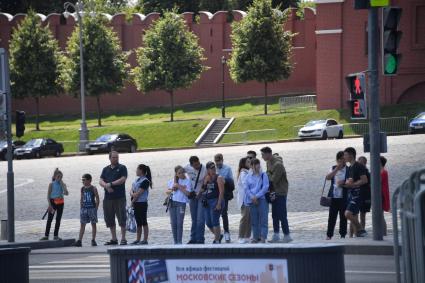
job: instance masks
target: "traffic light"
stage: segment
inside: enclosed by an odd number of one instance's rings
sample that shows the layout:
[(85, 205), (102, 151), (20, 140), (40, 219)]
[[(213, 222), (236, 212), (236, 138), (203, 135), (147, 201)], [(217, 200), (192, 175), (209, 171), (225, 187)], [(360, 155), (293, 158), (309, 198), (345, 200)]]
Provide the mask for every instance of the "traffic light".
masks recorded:
[(351, 74), (346, 77), (346, 81), (350, 94), (350, 101), (349, 101), (351, 113), (351, 119), (367, 119), (367, 109), (366, 94), (366, 90), (365, 73), (358, 73), (356, 74)]
[(382, 65), (383, 75), (387, 76), (392, 75), (396, 75), (399, 65), (401, 57), (401, 54), (398, 54), (397, 51), (401, 37), (402, 37), (402, 32), (397, 30), (399, 23), (402, 11), (402, 9), (398, 7), (385, 7), (381, 10), (383, 11), (382, 18), (382, 52), (381, 50), (382, 58)]
[(16, 135), (17, 137), (21, 137), (24, 135), (25, 127), (25, 120), (26, 120), (25, 116), (25, 112), (23, 111), (16, 111)]
[(369, 9), (370, 7), (370, 1), (368, 0), (354, 0), (354, 9)]

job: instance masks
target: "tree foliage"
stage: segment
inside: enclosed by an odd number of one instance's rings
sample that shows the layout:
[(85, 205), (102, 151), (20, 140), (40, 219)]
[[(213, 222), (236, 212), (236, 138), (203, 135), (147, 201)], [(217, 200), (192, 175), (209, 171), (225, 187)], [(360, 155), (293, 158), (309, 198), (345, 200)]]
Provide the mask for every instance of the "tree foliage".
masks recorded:
[(40, 18), (34, 11), (30, 10), (27, 15), (16, 29), (14, 29), (10, 43), (10, 69), (11, 87), (12, 95), (17, 98), (22, 98), (31, 97), (35, 99), (36, 107), (36, 129), (39, 130), (39, 102), (40, 98), (51, 95), (57, 95), (62, 91), (61, 82), (59, 81), (60, 75), (63, 65), (63, 56), (61, 55), (58, 43), (54, 38), (48, 26), (42, 27)]
[[(253, 0), (176, 0), (172, 1), (168, 0), (137, 0), (136, 5), (130, 4), (135, 1), (123, 0), (85, 0), (84, 3), (87, 4), (94, 3), (97, 10), (108, 14), (139, 12), (147, 14), (153, 12), (161, 12), (175, 8), (177, 9), (178, 13), (189, 12), (208, 11), (214, 13), (221, 10), (241, 10), (246, 11), (253, 2)], [(34, 9), (37, 13), (47, 14), (54, 13), (63, 13), (63, 2), (71, 2), (75, 4), (76, 0), (62, 0), (52, 1), (30, 0), (7, 0), (5, 1), (0, 1), (0, 11), (12, 14), (22, 13), (26, 13), (30, 8)], [(303, 2), (299, 0), (273, 0), (272, 4), (275, 8), (280, 6), (281, 10), (290, 7), (296, 7)]]
[(284, 31), (282, 26), (287, 17), (285, 13), (272, 8), (271, 0), (254, 0), (253, 4), (249, 9), (246, 17), (239, 22), (234, 23), (231, 37), (233, 51), (229, 62), (231, 78), (236, 82), (240, 83), (254, 80), (265, 84), (265, 114), (267, 114), (267, 83), (289, 78), (292, 70), (291, 60), (292, 40), (293, 34), (288, 31)]
[[(93, 17), (88, 16), (83, 18), (83, 52), (85, 91), (85, 95), (96, 97), (98, 110), (98, 125), (101, 126), (101, 114), (100, 99), (101, 95), (108, 93), (113, 94), (119, 93), (123, 89), (128, 73), (129, 66), (127, 62), (128, 54), (122, 52), (118, 37), (107, 24), (107, 20), (101, 15), (98, 14)], [(79, 28), (77, 25), (68, 42), (67, 49), (68, 56), (65, 61), (66, 63), (66, 72), (63, 73), (66, 89), (70, 93), (76, 95), (80, 94), (80, 49)]]
[(143, 38), (144, 46), (137, 49), (137, 66), (133, 71), (135, 84), (138, 90), (145, 92), (156, 90), (164, 90), (170, 94), (171, 104), (171, 121), (173, 121), (173, 112), (174, 108), (173, 95), (174, 91), (181, 88), (188, 88), (194, 82), (199, 79), (201, 74), (206, 68), (202, 63), (205, 59), (203, 55), (203, 48), (198, 45), (198, 38), (192, 32), (188, 31), (184, 21), (175, 11), (166, 11), (163, 17), (154, 22)]

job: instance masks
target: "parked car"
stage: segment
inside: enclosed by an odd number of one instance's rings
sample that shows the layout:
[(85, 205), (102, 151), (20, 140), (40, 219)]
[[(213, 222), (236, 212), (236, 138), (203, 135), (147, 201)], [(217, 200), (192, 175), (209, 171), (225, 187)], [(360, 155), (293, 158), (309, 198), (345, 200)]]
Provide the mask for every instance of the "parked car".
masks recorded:
[(63, 153), (64, 149), (62, 144), (55, 141), (55, 140), (48, 138), (39, 138), (37, 139), (33, 139), (29, 140), (26, 144), (19, 148), (14, 150), (14, 155), (17, 159), (26, 158), (40, 158), (44, 156), (54, 156), (59, 157)]
[(422, 112), (410, 121), (409, 126), (409, 133), (414, 134), (414, 133), (425, 132), (425, 112)]
[(137, 149), (137, 144), (136, 140), (127, 134), (106, 134), (101, 136), (94, 141), (86, 145), (86, 153), (90, 154), (102, 152), (110, 152), (112, 149), (117, 151), (124, 152), (135, 152)]
[[(0, 143), (0, 159), (2, 160), (6, 160), (7, 148), (7, 141), (5, 140), (1, 140)], [(18, 148), (24, 145), (25, 143), (24, 141), (18, 140), (16, 141), (12, 141), (12, 152), (17, 148)]]
[(298, 135), (299, 139), (320, 138), (320, 139), (335, 138), (342, 139), (344, 135), (343, 130), (343, 126), (336, 121), (332, 119), (325, 120), (314, 120), (310, 121), (303, 127), (299, 130)]

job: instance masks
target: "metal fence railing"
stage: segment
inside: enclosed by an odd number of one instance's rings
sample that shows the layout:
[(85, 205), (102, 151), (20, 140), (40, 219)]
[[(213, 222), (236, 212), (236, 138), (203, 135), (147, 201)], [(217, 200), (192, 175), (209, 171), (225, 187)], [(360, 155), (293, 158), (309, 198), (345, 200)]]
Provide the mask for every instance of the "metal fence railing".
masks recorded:
[(287, 96), (279, 98), (280, 113), (287, 111), (290, 108), (316, 108), (316, 95), (305, 95), (301, 96)]
[[(405, 181), (401, 186), (397, 188), (393, 195), (392, 200), (393, 231), (394, 237), (394, 251), (397, 280), (398, 283), (405, 282), (403, 283), (425, 282), (425, 188), (425, 168), (412, 174), (409, 179)], [(398, 214), (399, 212), (401, 223), (401, 233), (399, 236)], [(401, 244), (398, 237), (401, 236)]]
[[(390, 134), (404, 134), (408, 133), (408, 121), (409, 121), (407, 117), (391, 117), (387, 118), (380, 118), (380, 125), (381, 131)], [(342, 124), (343, 128), (344, 136), (360, 136), (369, 133), (369, 125), (366, 121), (361, 123), (352, 123)], [(298, 136), (298, 131), (304, 126), (302, 125), (294, 126), (294, 136)]]
[(250, 142), (271, 142), (279, 140), (278, 139), (277, 129), (262, 129), (260, 130), (249, 130), (242, 132), (238, 132), (224, 133), (222, 138), (219, 144), (246, 144)]

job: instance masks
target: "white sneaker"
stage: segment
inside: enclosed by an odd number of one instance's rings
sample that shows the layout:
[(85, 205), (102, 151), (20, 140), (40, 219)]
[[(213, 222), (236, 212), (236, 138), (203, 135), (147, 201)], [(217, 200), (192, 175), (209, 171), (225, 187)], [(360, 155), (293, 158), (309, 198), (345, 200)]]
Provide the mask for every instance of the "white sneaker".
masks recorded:
[(293, 240), (290, 235), (291, 234), (286, 234), (288, 235), (284, 235), (282, 242), (284, 243), (288, 243), (292, 241), (293, 241)]
[(230, 243), (231, 239), (230, 238), (230, 234), (227, 232), (224, 233), (224, 238), (226, 243)]
[(274, 233), (271, 240), (267, 241), (270, 243), (276, 243), (280, 242), (280, 238), (279, 233)]
[(248, 240), (244, 238), (240, 238), (238, 242), (240, 244), (245, 244), (249, 242)]

